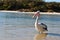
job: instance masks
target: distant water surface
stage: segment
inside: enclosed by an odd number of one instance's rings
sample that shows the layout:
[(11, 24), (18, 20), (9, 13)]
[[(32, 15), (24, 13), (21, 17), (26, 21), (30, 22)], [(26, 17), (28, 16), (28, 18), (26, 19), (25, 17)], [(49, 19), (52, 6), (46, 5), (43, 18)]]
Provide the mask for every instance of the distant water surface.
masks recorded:
[[(51, 15), (41, 14), (41, 16), (39, 18), (39, 22), (41, 23), (45, 23), (48, 27), (48, 32), (47, 33), (39, 34), (38, 33), (34, 28), (35, 17), (34, 19), (32, 18), (33, 14), (31, 14), (27, 13), (29, 14), (24, 13), (26, 14), (20, 13), (14, 13), (4, 12), (0, 12), (0, 40), (39, 40), (37, 39), (44, 40), (60, 40), (60, 15)], [(41, 37), (41, 35), (42, 35), (42, 36)], [(40, 38), (39, 39), (39, 37), (40, 37)]]

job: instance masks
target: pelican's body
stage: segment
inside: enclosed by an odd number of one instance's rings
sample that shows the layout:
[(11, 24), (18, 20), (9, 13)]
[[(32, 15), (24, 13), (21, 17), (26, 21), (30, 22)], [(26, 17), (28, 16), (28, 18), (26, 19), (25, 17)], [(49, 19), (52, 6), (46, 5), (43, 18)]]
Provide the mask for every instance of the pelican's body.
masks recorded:
[(44, 23), (40, 23), (39, 25), (38, 20), (38, 15), (35, 22), (35, 28), (40, 34), (40, 32), (43, 33), (45, 31), (47, 31), (47, 27)]
[(36, 16), (35, 27), (35, 29), (40, 33), (44, 33), (42, 32), (47, 31), (47, 25), (43, 24), (45, 23), (40, 23), (39, 25), (38, 20), (40, 14), (37, 13), (33, 16)]

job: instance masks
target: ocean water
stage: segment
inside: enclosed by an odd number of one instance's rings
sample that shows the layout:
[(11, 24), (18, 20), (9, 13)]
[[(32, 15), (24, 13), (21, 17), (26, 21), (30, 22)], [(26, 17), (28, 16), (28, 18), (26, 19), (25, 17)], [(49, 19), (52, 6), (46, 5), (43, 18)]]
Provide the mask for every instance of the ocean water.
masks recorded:
[(33, 14), (26, 13), (28, 14), (24, 13), (26, 14), (20, 13), (14, 13), (4, 12), (0, 12), (0, 40), (60, 40), (60, 15), (53, 15), (41, 14), (39, 18), (39, 23), (44, 23), (48, 26), (48, 30), (47, 33), (39, 34), (38, 33), (35, 29), (34, 27), (35, 19), (36, 18), (32, 18)]

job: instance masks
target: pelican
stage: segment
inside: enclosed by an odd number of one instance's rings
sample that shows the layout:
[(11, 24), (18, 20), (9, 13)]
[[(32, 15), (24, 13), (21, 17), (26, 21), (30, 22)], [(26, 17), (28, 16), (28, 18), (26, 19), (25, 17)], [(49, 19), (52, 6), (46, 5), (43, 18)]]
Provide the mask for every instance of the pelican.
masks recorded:
[(43, 33), (45, 31), (49, 31), (47, 29), (47, 25), (43, 23), (38, 23), (38, 19), (40, 15), (40, 11), (37, 11), (33, 16), (33, 18), (36, 17), (35, 25), (35, 29), (40, 33)]

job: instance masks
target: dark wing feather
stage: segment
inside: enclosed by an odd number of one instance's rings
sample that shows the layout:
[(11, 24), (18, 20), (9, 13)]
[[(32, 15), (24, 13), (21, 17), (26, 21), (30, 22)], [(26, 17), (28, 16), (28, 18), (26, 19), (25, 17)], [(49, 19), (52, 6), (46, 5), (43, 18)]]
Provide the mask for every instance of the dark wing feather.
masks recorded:
[(43, 23), (40, 24), (45, 26), (43, 27), (46, 31), (47, 29), (47, 25)]

